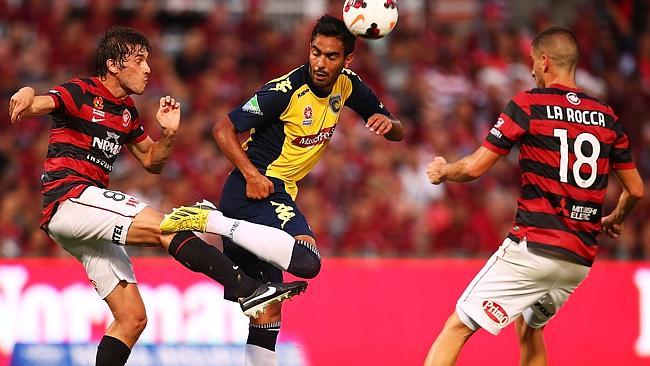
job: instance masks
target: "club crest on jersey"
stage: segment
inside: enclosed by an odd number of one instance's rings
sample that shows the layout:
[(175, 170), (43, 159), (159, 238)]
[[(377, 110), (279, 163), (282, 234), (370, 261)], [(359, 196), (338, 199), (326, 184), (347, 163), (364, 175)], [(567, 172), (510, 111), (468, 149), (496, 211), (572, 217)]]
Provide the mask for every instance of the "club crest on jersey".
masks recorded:
[(303, 115), (305, 119), (302, 121), (302, 125), (305, 126), (311, 126), (313, 122), (313, 111), (311, 107), (309, 105), (304, 108)]
[(338, 94), (331, 97), (330, 96), (329, 105), (330, 107), (333, 112), (338, 114), (340, 112), (341, 108), (341, 96), (342, 95)]
[(578, 105), (582, 102), (581, 101), (577, 95), (577, 94), (573, 92), (570, 92), (566, 94), (566, 98), (569, 102), (570, 103), (574, 105)]
[(499, 325), (503, 325), (508, 323), (509, 317), (507, 313), (503, 307), (497, 303), (489, 300), (483, 301), (482, 307), (486, 315), (494, 322)]
[(100, 110), (104, 109), (104, 98), (100, 97), (95, 97), (95, 99), (93, 99), (93, 107), (95, 107), (95, 109)]
[(104, 105), (103, 104), (103, 98), (99, 96), (98, 96), (93, 99), (93, 107), (98, 110), (102, 110)]
[(123, 121), (122, 127), (126, 127), (128, 126), (130, 122), (132, 117), (131, 114), (128, 109), (125, 109), (122, 115)]
[(120, 152), (121, 148), (121, 144), (119, 142), (119, 135), (113, 132), (107, 131), (107, 137), (103, 139), (96, 137), (93, 138), (92, 146), (102, 151), (104, 155), (108, 158), (112, 158), (116, 156)]

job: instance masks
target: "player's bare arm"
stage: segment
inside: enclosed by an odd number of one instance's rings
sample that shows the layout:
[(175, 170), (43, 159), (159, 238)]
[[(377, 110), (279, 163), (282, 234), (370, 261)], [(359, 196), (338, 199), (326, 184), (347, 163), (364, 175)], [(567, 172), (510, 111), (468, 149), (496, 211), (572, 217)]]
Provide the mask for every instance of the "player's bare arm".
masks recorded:
[(18, 122), (24, 117), (32, 115), (40, 115), (50, 113), (55, 107), (55, 103), (51, 96), (35, 96), (35, 92), (33, 88), (29, 87), (23, 87), (11, 97), (10, 101), (9, 112), (12, 124)]
[(427, 165), (427, 175), (431, 183), (436, 185), (448, 180), (455, 182), (467, 182), (479, 178), (493, 166), (500, 157), (498, 154), (486, 148), (481, 146), (473, 153), (454, 163), (447, 163), (443, 157), (435, 157), (433, 161)]
[(625, 218), (630, 214), (644, 195), (644, 186), (637, 169), (630, 169), (628, 170), (619, 170), (615, 171), (616, 176), (623, 188), (616, 207), (608, 216), (602, 218), (602, 232), (611, 238), (615, 238), (619, 237), (623, 230)]
[(264, 199), (274, 192), (273, 184), (267, 177), (260, 173), (250, 160), (241, 146), (237, 136), (237, 132), (232, 122), (228, 116), (225, 116), (216, 123), (212, 132), (214, 138), (220, 149), (229, 160), (241, 171), (247, 182), (246, 189), (246, 194), (248, 198), (255, 199)]
[(382, 114), (376, 113), (371, 116), (366, 123), (366, 127), (372, 132), (378, 135), (383, 135), (387, 140), (392, 141), (401, 141), (403, 138), (403, 128), (401, 122), (393, 116), (387, 116)]
[(160, 140), (155, 142), (149, 137), (138, 143), (127, 146), (131, 152), (141, 163), (146, 170), (151, 173), (158, 174), (162, 171), (172, 150), (175, 139), (176, 132), (178, 129), (180, 121), (180, 103), (170, 96), (160, 98), (160, 105), (156, 117), (157, 121), (160, 126), (162, 131)]

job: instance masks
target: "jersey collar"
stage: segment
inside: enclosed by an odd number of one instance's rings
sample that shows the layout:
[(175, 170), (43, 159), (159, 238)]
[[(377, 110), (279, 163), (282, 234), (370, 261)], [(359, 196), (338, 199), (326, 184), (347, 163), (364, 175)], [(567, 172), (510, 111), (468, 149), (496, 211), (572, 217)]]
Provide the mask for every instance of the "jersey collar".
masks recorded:
[(102, 97), (112, 101), (118, 104), (128, 104), (127, 99), (128, 101), (128, 95), (123, 98), (118, 98), (113, 95), (110, 90), (106, 88), (106, 87), (101, 81), (98, 77), (93, 76), (89, 79), (95, 84), (96, 88), (96, 92)]
[(328, 97), (331, 93), (332, 92), (325, 92), (313, 85), (309, 70), (310, 70), (310, 66), (307, 62), (303, 67), (303, 71), (305, 79), (307, 84), (310, 89), (317, 97), (322, 98)]
[(577, 92), (580, 92), (581, 90), (577, 88), (572, 88), (559, 83), (553, 83), (548, 86), (548, 88), (552, 88), (571, 91)]

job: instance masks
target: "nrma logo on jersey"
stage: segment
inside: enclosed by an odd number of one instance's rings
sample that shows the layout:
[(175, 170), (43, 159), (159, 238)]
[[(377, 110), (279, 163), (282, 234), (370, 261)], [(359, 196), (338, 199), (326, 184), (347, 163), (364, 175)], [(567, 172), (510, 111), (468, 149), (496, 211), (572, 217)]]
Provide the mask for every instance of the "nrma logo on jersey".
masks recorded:
[(106, 157), (109, 158), (115, 157), (120, 151), (122, 146), (119, 142), (119, 135), (115, 133), (108, 131), (106, 138), (93, 137), (92, 146), (93, 147), (101, 150)]

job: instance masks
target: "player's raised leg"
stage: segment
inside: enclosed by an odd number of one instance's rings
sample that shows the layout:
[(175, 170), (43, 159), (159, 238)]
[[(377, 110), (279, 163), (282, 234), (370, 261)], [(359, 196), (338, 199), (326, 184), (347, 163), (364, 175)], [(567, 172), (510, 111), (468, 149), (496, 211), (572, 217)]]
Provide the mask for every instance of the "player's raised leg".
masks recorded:
[(455, 311), (449, 318), (445, 324), (443, 329), (431, 347), (425, 361), (425, 366), (440, 366), (455, 365), (457, 359), (463, 346), (469, 338), (475, 331), (471, 329), (461, 321)]
[(236, 244), (256, 255), (260, 259), (272, 264), (281, 269), (301, 278), (313, 278), (319, 273), (321, 266), (321, 258), (313, 240), (296, 239), (283, 230), (242, 220), (233, 219), (225, 216), (208, 201), (203, 201), (193, 206), (177, 208), (165, 216), (160, 225), (162, 232), (175, 232), (187, 230), (206, 232), (226, 237)]
[[(135, 216), (126, 236), (126, 245), (159, 245), (166, 249), (170, 255), (187, 268), (195, 272), (203, 273), (224, 286), (224, 294), (226, 298), (238, 299), (244, 313), (249, 316), (256, 316), (260, 313), (264, 312), (267, 306), (276, 302), (280, 302), (299, 294), (305, 290), (307, 285), (303, 280), (285, 284), (281, 283), (263, 283), (250, 277), (235, 265), (231, 260), (215, 247), (203, 241), (193, 233), (189, 231), (171, 234), (163, 234), (160, 230), (160, 224), (163, 218), (162, 214), (152, 209), (147, 207)], [(267, 291), (272, 287), (273, 291)]]

